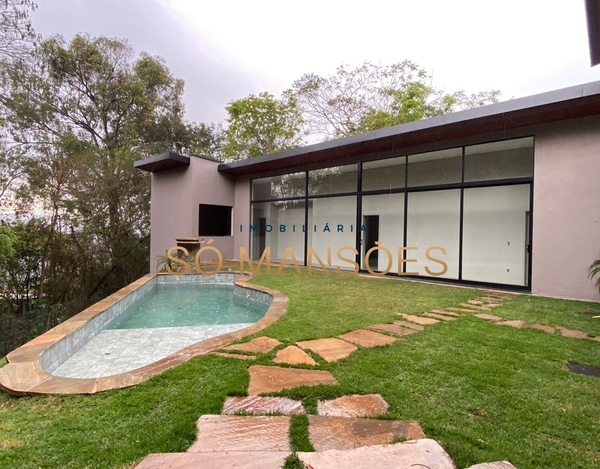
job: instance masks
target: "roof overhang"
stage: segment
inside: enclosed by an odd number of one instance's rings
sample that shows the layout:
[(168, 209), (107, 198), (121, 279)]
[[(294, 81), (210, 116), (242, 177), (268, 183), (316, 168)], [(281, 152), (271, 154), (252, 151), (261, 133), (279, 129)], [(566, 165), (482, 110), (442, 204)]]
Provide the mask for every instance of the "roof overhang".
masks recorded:
[(283, 172), (295, 167), (342, 164), (362, 155), (394, 151), (425, 144), (504, 131), (565, 120), (595, 115), (600, 115), (600, 81), (585, 84), (532, 96), (521, 98), (450, 114), (444, 115), (352, 136), (294, 149), (275, 154), (219, 165), (219, 172), (236, 177), (254, 175), (265, 173)]
[(154, 173), (178, 167), (189, 166), (190, 162), (190, 158), (173, 152), (167, 152), (134, 162), (134, 168)]
[(586, 6), (587, 22), (589, 46), (591, 65), (594, 66), (600, 63), (600, 0), (586, 0)]

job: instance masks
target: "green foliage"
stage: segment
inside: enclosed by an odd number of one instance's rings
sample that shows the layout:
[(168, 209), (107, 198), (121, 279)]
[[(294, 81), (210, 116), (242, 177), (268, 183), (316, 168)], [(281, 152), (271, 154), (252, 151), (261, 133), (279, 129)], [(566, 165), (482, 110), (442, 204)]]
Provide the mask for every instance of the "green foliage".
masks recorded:
[(180, 264), (173, 261), (168, 257), (167, 250), (164, 255), (160, 255), (156, 257), (156, 268), (157, 272), (168, 272), (167, 267), (169, 267), (172, 272), (177, 272)]
[(590, 265), (589, 270), (589, 276), (590, 280), (595, 278), (596, 282), (596, 285), (600, 291), (600, 259), (597, 259)]
[(298, 106), (305, 118), (312, 133), (322, 135), (326, 138), (347, 136), (368, 131), (496, 102), (499, 95), (498, 91), (481, 92), (469, 95), (462, 91), (448, 94), (432, 86), (430, 75), (413, 62), (407, 60), (390, 66), (382, 66), (367, 62), (353, 69), (343, 65), (337, 68), (336, 73), (328, 77), (322, 77), (313, 73), (306, 74), (294, 82), (292, 88), (298, 100)]
[(8, 72), (7, 91), (0, 97), (11, 138), (27, 146), (29, 157), (25, 170), (28, 184), (20, 193), (21, 199), (31, 202), (39, 199), (52, 214), (52, 231), (47, 239), (49, 244), (59, 230), (70, 231), (75, 245), (82, 247), (82, 256), (97, 268), (92, 271), (87, 294), (111, 292), (146, 273), (149, 229), (149, 176), (133, 168), (133, 162), (148, 155), (169, 149), (175, 150), (190, 142), (191, 127), (183, 121), (182, 82), (171, 75), (161, 59), (142, 54), (136, 58), (127, 43), (114, 39), (78, 35), (69, 44), (58, 36), (43, 41), (35, 54), (35, 60), (22, 64), (14, 71)]
[[(0, 292), (6, 292), (4, 314), (34, 313), (33, 301), (43, 300), (49, 307), (60, 303), (68, 317), (145, 274), (148, 268), (150, 179), (148, 174), (133, 168), (134, 161), (165, 150), (212, 151), (218, 144), (218, 128), (211, 126), (190, 124), (183, 120), (183, 82), (172, 76), (162, 59), (144, 54), (136, 56), (126, 41), (78, 34), (68, 44), (61, 36), (47, 39), (29, 51), (28, 60), (14, 61), (11, 67), (4, 68), (0, 99), (0, 114), (7, 140), (0, 149), (0, 196), (7, 191), (14, 191), (21, 206), (42, 208), (47, 221), (34, 220), (36, 231), (17, 222), (7, 227), (0, 243)], [(32, 334), (40, 329), (32, 327)]]
[(301, 128), (303, 121), (301, 114), (298, 110), (295, 95), (289, 91), (285, 91), (280, 99), (276, 99), (273, 95), (265, 92), (230, 102), (226, 107), (229, 117), (227, 121), (229, 125), (224, 132), (224, 143), (222, 149), (223, 157), (229, 159), (244, 159), (274, 153), (299, 146), (302, 140)]
[(0, 3), (0, 60), (5, 67), (10, 61), (21, 60), (29, 54), (31, 45), (35, 41), (36, 37), (34, 30), (29, 19), (29, 13), (38, 7), (32, 0), (2, 0)]

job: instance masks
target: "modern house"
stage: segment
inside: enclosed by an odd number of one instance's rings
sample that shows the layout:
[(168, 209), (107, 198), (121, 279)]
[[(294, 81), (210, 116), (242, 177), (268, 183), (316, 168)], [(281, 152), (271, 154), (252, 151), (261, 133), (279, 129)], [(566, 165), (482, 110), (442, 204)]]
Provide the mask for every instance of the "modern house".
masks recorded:
[(246, 160), (225, 164), (203, 157), (162, 154), (134, 163), (137, 168), (152, 172), (151, 223), (151, 270), (156, 270), (154, 259), (174, 245), (178, 237), (201, 237), (220, 250), (224, 258), (239, 259), (241, 251), (258, 260), (267, 247), (272, 260), (292, 263), (292, 252), (298, 263), (351, 270), (355, 268), (378, 273), (515, 289), (546, 296), (599, 301), (600, 293), (588, 277), (588, 267), (600, 254), (600, 82), (595, 82), (419, 121)]

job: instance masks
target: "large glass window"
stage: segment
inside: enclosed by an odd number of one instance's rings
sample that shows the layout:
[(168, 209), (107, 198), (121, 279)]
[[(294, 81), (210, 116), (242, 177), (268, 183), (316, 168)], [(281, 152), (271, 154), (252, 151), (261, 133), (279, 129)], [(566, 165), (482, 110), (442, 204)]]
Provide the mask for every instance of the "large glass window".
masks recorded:
[(333, 194), (338, 193), (353, 192), (357, 192), (357, 164), (346, 165), (316, 170), (309, 172), (309, 195)]
[(406, 157), (402, 157), (392, 158), (381, 160), (366, 162), (362, 164), (362, 191), (377, 190), (388, 190), (401, 188), (405, 187)]
[[(251, 224), (250, 229), (252, 258), (259, 259), (267, 246), (271, 251), (271, 260), (280, 261), (288, 248), (292, 249), (299, 263), (309, 262), (314, 266), (321, 266), (316, 256), (329, 267), (352, 270), (356, 259), (361, 269), (404, 275), (416, 274), (420, 276), (522, 286), (528, 286), (530, 251), (530, 182), (533, 175), (533, 137), (529, 137), (404, 156), (396, 156), (362, 163), (361, 194), (358, 185), (358, 163), (252, 180)], [(232, 217), (226, 213), (202, 216), (207, 221), (207, 227), (216, 216), (225, 233), (231, 230), (221, 221)], [(453, 188), (433, 187), (451, 184)], [(505, 181), (516, 178), (530, 178), (516, 181)]]
[[(349, 263), (340, 259), (337, 253), (340, 248), (349, 246), (354, 248), (356, 244), (356, 212), (357, 200), (356, 196), (345, 196), (341, 197), (320, 198), (309, 201), (308, 220), (309, 218), (308, 246), (313, 247), (318, 256), (326, 263), (327, 255), (327, 249), (331, 247), (331, 266), (340, 266), (345, 269), (353, 269)], [(347, 258), (356, 258), (350, 250), (346, 250), (341, 254)], [(312, 265), (318, 265), (317, 261), (313, 258)]]
[(295, 201), (269, 202), (252, 204), (251, 225), (250, 229), (251, 235), (251, 246), (252, 256), (255, 260), (260, 258), (266, 247), (270, 247), (272, 260), (280, 260), (287, 247), (291, 247), (299, 263), (303, 264), (304, 253), (305, 200)]
[[(367, 269), (365, 256), (370, 249), (376, 246), (376, 242), (390, 250), (392, 259), (390, 274), (398, 273), (398, 247), (403, 246), (404, 224), (404, 193), (392, 194), (364, 196), (362, 200), (361, 255), (362, 268)], [(374, 271), (386, 271), (390, 266), (387, 255), (381, 250), (373, 250), (369, 260), (369, 267)]]
[(462, 176), (462, 148), (451, 149), (412, 155), (408, 155), (408, 186), (412, 187), (443, 184), (456, 183), (461, 182)]
[(258, 200), (279, 199), (297, 197), (301, 197), (305, 195), (306, 176), (305, 172), (294, 173), (252, 180), (252, 200)]
[[(406, 262), (406, 272), (417, 272), (423, 276), (437, 276), (443, 278), (458, 279), (460, 205), (460, 189), (452, 190), (417, 192), (408, 194), (407, 240), (406, 247), (415, 248), (407, 250), (406, 259), (415, 259), (415, 262)], [(444, 250), (434, 249), (440, 247)]]
[(469, 280), (514, 285), (528, 285), (528, 258), (530, 203), (530, 184), (521, 185), (465, 189), (464, 194), (463, 237), (463, 280)]
[(465, 181), (477, 181), (525, 177), (533, 177), (533, 137), (515, 139), (465, 147)]

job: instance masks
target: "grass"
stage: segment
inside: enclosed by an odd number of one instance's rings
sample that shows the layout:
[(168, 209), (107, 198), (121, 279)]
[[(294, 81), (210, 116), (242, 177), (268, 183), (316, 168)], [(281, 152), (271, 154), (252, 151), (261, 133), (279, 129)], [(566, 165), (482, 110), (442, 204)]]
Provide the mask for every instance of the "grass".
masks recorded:
[[(386, 418), (419, 420), (427, 436), (440, 441), (459, 467), (495, 460), (509, 460), (520, 469), (549, 468), (600, 468), (600, 380), (567, 372), (564, 365), (570, 361), (600, 366), (600, 344), (592, 341), (571, 339), (534, 330), (499, 326), (473, 317), (464, 317), (456, 321), (431, 327), (388, 346), (361, 350), (338, 362), (327, 363), (317, 357), (321, 368), (332, 371), (340, 385), (304, 387), (283, 391), (279, 395), (302, 399), (308, 413), (315, 413), (317, 400), (353, 393), (381, 393), (391, 406)], [(244, 395), (248, 386), (248, 362), (203, 355), (135, 387), (88, 396), (47, 396), (16, 398), (0, 392), (0, 467), (31, 468), (128, 468), (149, 453), (185, 451), (195, 438), (195, 420), (203, 414), (218, 414), (227, 395)], [(476, 290), (385, 279), (376, 280), (319, 273), (298, 278), (294, 272), (284, 271), (281, 276), (258, 276), (254, 282), (281, 291), (291, 297), (289, 312), (263, 333), (281, 340), (284, 347), (299, 340), (333, 336), (379, 322), (393, 322), (397, 312), (420, 313), (433, 308), (456, 305), (482, 293)], [(494, 310), (497, 316), (582, 330), (592, 335), (600, 335), (600, 321), (587, 313), (599, 304), (539, 298), (523, 295)], [(290, 441), (295, 451), (311, 451), (306, 416), (294, 416), (290, 430)], [(275, 351), (259, 357), (256, 363), (271, 364)], [(297, 458), (289, 457), (285, 468), (302, 468)]]

